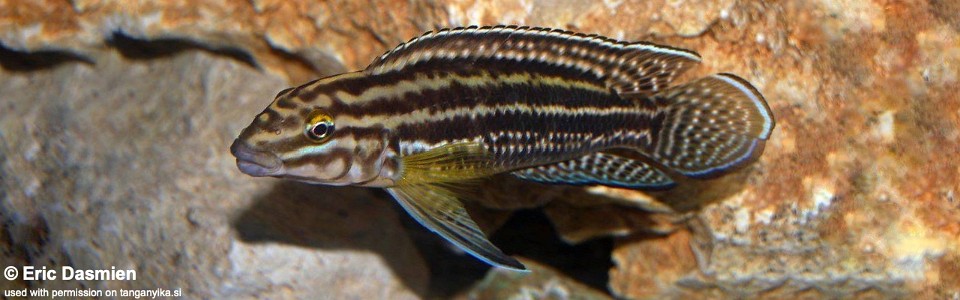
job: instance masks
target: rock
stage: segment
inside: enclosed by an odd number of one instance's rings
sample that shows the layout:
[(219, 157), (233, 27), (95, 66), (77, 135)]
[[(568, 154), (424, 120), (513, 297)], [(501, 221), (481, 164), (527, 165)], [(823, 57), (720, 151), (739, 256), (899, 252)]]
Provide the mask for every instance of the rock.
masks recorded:
[[(618, 265), (612, 276), (611, 289), (621, 296), (637, 298), (692, 294), (698, 297), (830, 297), (898, 298), (902, 297), (947, 298), (960, 296), (959, 263), (960, 210), (954, 195), (960, 183), (960, 171), (956, 165), (960, 140), (956, 67), (960, 62), (957, 29), (924, 4), (881, 6), (873, 2), (778, 4), (739, 4), (728, 11), (728, 18), (718, 20), (708, 39), (697, 42), (706, 64), (697, 73), (721, 71), (744, 75), (764, 93), (779, 122), (758, 164), (744, 170), (746, 185), (699, 211), (689, 227), (693, 235), (652, 241), (621, 240), (613, 255)], [(657, 254), (664, 261), (678, 261), (669, 266), (645, 260)], [(695, 256), (696, 266), (686, 263)]]
[[(779, 122), (759, 162), (729, 176), (703, 181), (685, 181), (673, 191), (645, 192), (606, 188), (571, 188), (500, 182), (477, 197), (481, 205), (500, 210), (477, 220), (490, 232), (506, 221), (509, 210), (542, 208), (565, 241), (576, 242), (616, 235), (608, 292), (622, 298), (695, 297), (699, 298), (794, 297), (960, 298), (960, 168), (960, 98), (957, 86), (960, 57), (958, 6), (951, 1), (908, 2), (830, 1), (769, 3), (733, 1), (510, 1), (494, 4), (481, 1), (431, 2), (381, 1), (332, 3), (303, 1), (200, 2), (56, 1), (12, 1), (0, 3), (0, 178), (0, 216), (3, 265), (70, 265), (91, 268), (112, 264), (137, 270), (143, 281), (90, 283), (96, 287), (181, 287), (193, 297), (302, 297), (335, 285), (347, 297), (434, 297), (428, 273), (456, 273), (435, 268), (436, 249), (425, 252), (420, 231), (412, 239), (401, 232), (417, 227), (379, 192), (327, 189), (250, 178), (237, 173), (225, 146), (277, 90), (327, 74), (361, 69), (377, 55), (427, 30), (461, 25), (507, 23), (561, 28), (631, 40), (646, 40), (698, 51), (704, 60), (680, 81), (719, 72), (737, 73), (755, 85), (767, 99)], [(516, 295), (525, 288), (528, 296), (551, 294), (550, 278), (526, 282), (492, 271), (484, 284), (470, 285), (464, 295)], [(75, 288), (77, 282), (47, 281), (28, 286)], [(494, 283), (503, 279), (518, 288), (500, 294)], [(464, 257), (449, 254), (442, 266), (451, 267)], [(22, 289), (28, 282), (0, 281)], [(378, 285), (364, 284), (365, 278), (377, 278)]]
[[(599, 237), (621, 237), (644, 233), (663, 235), (668, 234), (676, 230), (675, 224), (680, 222), (679, 216), (661, 211), (640, 209), (622, 204), (623, 200), (635, 198), (618, 198), (587, 193), (582, 189), (571, 190), (543, 207), (545, 213), (549, 217), (558, 233), (567, 243), (576, 244)], [(610, 192), (614, 195), (620, 196), (617, 192), (601, 188), (591, 188), (603, 192)]]
[(362, 189), (330, 189), (251, 178), (237, 172), (227, 146), (245, 124), (284, 83), (284, 79), (260, 72), (244, 64), (195, 51), (143, 62), (129, 61), (111, 51), (96, 55), (96, 65), (70, 64), (50, 70), (2, 75), (2, 171), (4, 196), (0, 206), (7, 235), (3, 265), (66, 266), (82, 269), (123, 268), (137, 271), (137, 281), (63, 281), (23, 282), (31, 288), (96, 288), (181, 289), (185, 295), (198, 298), (305, 298), (321, 294), (336, 298), (363, 295), (376, 298), (416, 298), (426, 292), (428, 275), (424, 262), (401, 225), (393, 203)]
[(495, 270), (487, 273), (487, 275), (466, 293), (458, 296), (457, 299), (611, 299), (607, 294), (589, 288), (567, 277), (555, 270), (541, 265), (534, 261), (520, 260), (530, 269), (531, 273), (523, 273)]
[[(232, 222), (240, 237), (228, 255), (234, 270), (223, 284), (229, 288), (228, 298), (253, 295), (259, 298), (312, 298), (314, 294), (337, 298), (362, 296), (376, 298), (414, 298), (426, 294), (428, 282), (427, 266), (399, 219), (408, 217), (399, 214), (392, 200), (369, 189), (320, 187), (297, 183), (282, 182), (257, 198), (256, 202)], [(370, 281), (383, 283), (376, 288), (369, 288)], [(278, 292), (277, 286), (285, 287)]]
[[(630, 251), (619, 250), (614, 253), (613, 259), (616, 266), (611, 272), (610, 289), (624, 295), (639, 299), (666, 298), (678, 299), (696, 297), (717, 297), (717, 294), (706, 293), (702, 290), (694, 289), (686, 290), (680, 283), (697, 270), (697, 257), (690, 247), (692, 243), (689, 231), (679, 231), (666, 237), (656, 236), (639, 236), (622, 240), (623, 247)], [(648, 272), (655, 269), (657, 272)]]

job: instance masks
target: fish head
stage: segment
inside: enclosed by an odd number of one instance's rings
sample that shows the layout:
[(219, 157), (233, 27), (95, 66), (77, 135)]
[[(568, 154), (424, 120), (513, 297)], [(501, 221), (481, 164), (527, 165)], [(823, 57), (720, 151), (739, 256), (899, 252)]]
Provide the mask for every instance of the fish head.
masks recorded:
[(290, 179), (316, 184), (385, 187), (393, 185), (398, 179), (399, 158), (390, 149), (391, 132), (376, 124), (366, 124), (355, 116), (344, 111), (342, 102), (330, 95), (323, 95), (310, 91), (322, 89), (324, 82), (312, 82), (298, 88), (281, 91), (270, 106), (256, 116), (252, 123), (244, 129), (230, 147), (231, 153), (236, 157), (237, 165), (241, 172), (256, 177), (266, 176)]

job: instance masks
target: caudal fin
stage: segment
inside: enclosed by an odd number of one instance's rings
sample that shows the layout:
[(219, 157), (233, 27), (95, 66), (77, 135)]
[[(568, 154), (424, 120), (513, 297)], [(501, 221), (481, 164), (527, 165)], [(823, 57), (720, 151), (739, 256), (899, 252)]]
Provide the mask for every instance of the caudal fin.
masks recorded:
[(655, 139), (648, 153), (653, 159), (682, 174), (691, 177), (706, 177), (717, 174), (752, 160), (761, 154), (765, 142), (769, 137), (775, 125), (775, 121), (769, 108), (761, 94), (746, 81), (732, 74), (716, 74), (659, 92), (653, 96), (663, 118), (660, 126), (654, 134)]

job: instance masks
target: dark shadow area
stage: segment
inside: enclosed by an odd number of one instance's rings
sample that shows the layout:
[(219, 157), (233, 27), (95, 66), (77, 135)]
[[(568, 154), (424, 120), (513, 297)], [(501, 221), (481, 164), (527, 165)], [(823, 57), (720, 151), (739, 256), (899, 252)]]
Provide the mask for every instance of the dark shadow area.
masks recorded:
[(11, 49), (0, 43), (0, 67), (11, 72), (30, 72), (53, 68), (65, 63), (80, 63), (90, 65), (96, 63), (90, 58), (73, 52), (62, 50), (52, 50), (22, 51)]
[[(608, 272), (612, 265), (610, 255), (613, 248), (612, 238), (597, 239), (576, 245), (569, 245), (560, 239), (549, 220), (540, 209), (517, 210), (506, 223), (492, 234), (491, 241), (506, 253), (512, 256), (523, 257), (551, 267), (584, 284), (600, 291), (608, 292)], [(437, 235), (427, 230), (411, 218), (403, 218), (404, 225), (410, 233), (429, 266), (431, 273), (431, 280), (427, 298), (448, 299), (469, 289), (484, 277), (490, 266), (450, 245)]]
[[(482, 279), (492, 267), (457, 248), (438, 235), (428, 230), (407, 214), (398, 206), (394, 206), (401, 216), (400, 220), (426, 263), (430, 272), (429, 286), (424, 298), (431, 299), (448, 299), (469, 288)], [(386, 192), (382, 192), (384, 197), (390, 197)]]
[(502, 228), (491, 236), (491, 241), (499, 247), (506, 253), (531, 259), (552, 267), (564, 274), (584, 284), (600, 291), (608, 292), (609, 271), (612, 266), (611, 255), (613, 248), (613, 238), (602, 238), (594, 239), (575, 245), (570, 245), (560, 239), (551, 222), (541, 209), (517, 211)]
[(390, 234), (404, 233), (394, 228), (379, 228), (380, 224), (377, 220), (395, 214), (395, 204), (370, 189), (351, 187), (338, 187), (311, 185), (289, 181), (284, 181), (277, 184), (267, 193), (257, 196), (253, 205), (246, 210), (232, 222), (241, 241), (252, 243), (276, 242), (320, 249), (353, 249), (369, 251), (379, 254), (390, 267), (396, 276), (409, 286), (417, 285), (406, 280), (413, 278), (412, 273), (406, 271), (411, 262), (404, 261), (404, 256), (395, 254), (396, 245), (390, 244)]
[(134, 60), (144, 60), (170, 57), (184, 51), (191, 50), (199, 50), (238, 61), (256, 69), (261, 69), (255, 58), (249, 53), (241, 49), (229, 47), (216, 47), (199, 42), (183, 38), (164, 38), (149, 40), (138, 39), (124, 34), (121, 32), (114, 32), (111, 37), (107, 40), (107, 45), (117, 50), (120, 54), (126, 58)]

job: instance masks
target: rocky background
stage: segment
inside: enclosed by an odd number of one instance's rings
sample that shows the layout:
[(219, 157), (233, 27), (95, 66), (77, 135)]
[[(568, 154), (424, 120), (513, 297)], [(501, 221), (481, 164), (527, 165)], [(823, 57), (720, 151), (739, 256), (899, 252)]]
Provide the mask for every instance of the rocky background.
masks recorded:
[[(960, 299), (960, 44), (960, 1), (786, 1), (770, 3), (731, 0), (573, 1), (220, 1), (0, 0), (0, 266), (72, 266), (79, 269), (120, 268), (137, 270), (137, 281), (0, 281), (0, 288), (179, 288), (191, 298), (608, 298), (891, 298)], [(683, 80), (718, 72), (733, 72), (752, 82), (765, 96), (779, 121), (759, 163), (717, 180), (685, 182), (672, 191), (646, 193), (619, 189), (547, 187), (507, 180), (486, 186), (473, 212), (504, 251), (518, 255), (535, 272), (525, 275), (493, 270), (450, 248), (410, 219), (381, 190), (321, 187), (241, 175), (228, 152), (229, 142), (282, 89), (320, 76), (363, 68), (377, 55), (427, 30), (473, 24), (517, 24), (560, 28), (630, 40), (645, 40), (699, 51), (704, 61)]]

